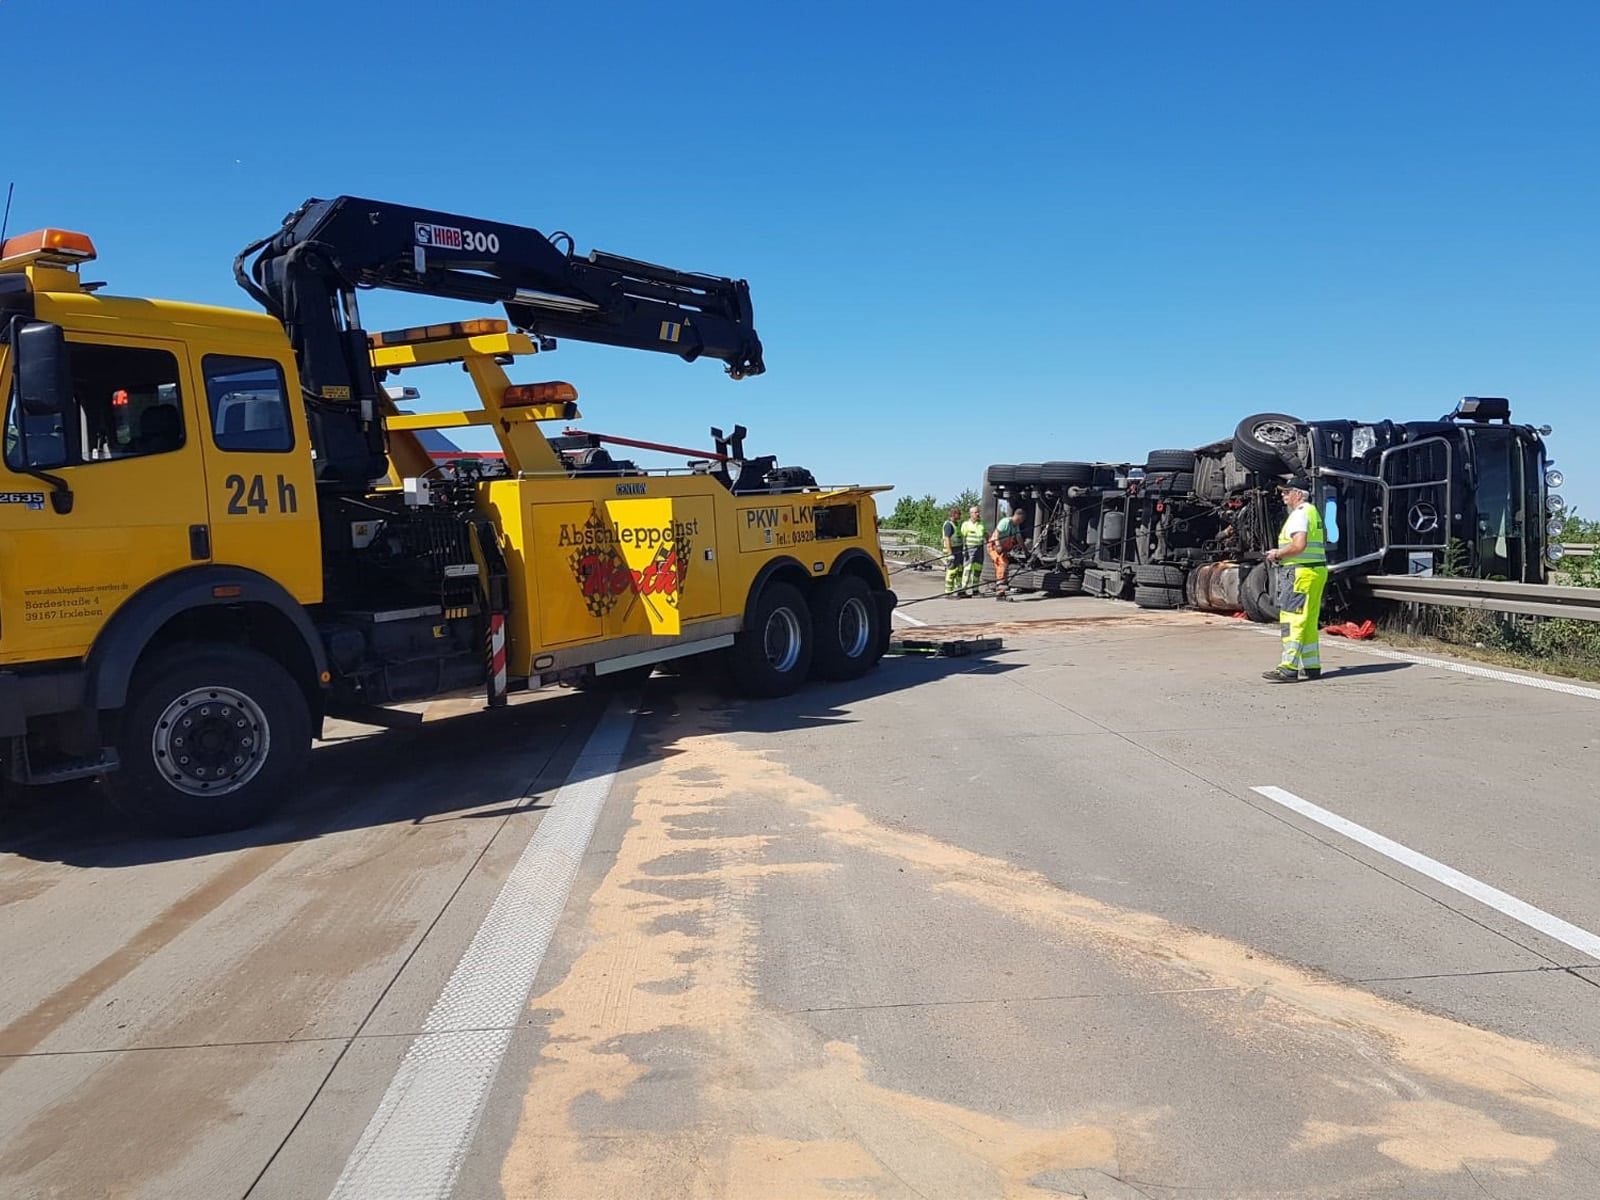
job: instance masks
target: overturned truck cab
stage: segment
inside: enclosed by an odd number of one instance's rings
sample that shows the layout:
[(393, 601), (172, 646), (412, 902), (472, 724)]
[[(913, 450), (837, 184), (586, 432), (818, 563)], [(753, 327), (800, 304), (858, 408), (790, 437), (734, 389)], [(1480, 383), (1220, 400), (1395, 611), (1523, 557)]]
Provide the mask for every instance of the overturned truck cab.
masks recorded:
[(1469, 396), (1443, 417), (1430, 421), (1303, 420), (1285, 413), (1261, 413), (1240, 420), (1232, 437), (1191, 450), (1153, 449), (1142, 464), (1066, 461), (990, 466), (984, 484), (985, 519), (992, 524), (1003, 505), (1028, 511), (1033, 538), (1014, 552), (1007, 583), (1013, 591), (1076, 592), (1129, 600), (1148, 608), (1188, 607), (1243, 613), (1260, 622), (1278, 619), (1266, 556), (1286, 515), (1275, 488), (1292, 473), (1309, 476), (1329, 536), (1330, 608), (1348, 604), (1353, 583), (1372, 574), (1437, 574), (1543, 584), (1559, 554), (1562, 476), (1547, 455), (1548, 427), (1513, 424), (1507, 399)]

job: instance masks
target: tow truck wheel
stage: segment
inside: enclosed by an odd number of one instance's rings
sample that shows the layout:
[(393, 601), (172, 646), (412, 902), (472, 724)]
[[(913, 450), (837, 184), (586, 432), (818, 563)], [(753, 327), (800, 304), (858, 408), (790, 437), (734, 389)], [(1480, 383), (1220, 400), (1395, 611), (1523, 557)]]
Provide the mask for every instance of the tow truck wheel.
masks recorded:
[(830, 680), (857, 679), (878, 662), (882, 652), (881, 610), (864, 581), (852, 576), (840, 576), (827, 581), (820, 587), (814, 608), (815, 649), (813, 659), (813, 673), (820, 678)]
[(730, 649), (729, 667), (736, 687), (745, 694), (763, 697), (775, 697), (790, 694), (802, 684), (810, 672), (815, 643), (812, 614), (803, 594), (791, 584), (771, 580), (764, 585), (752, 609), (750, 618)]
[(305, 763), (310, 747), (310, 717), (302, 690), (279, 664), (256, 651), (234, 646), (216, 645), (179, 652), (151, 664), (135, 677), (121, 718), (116, 743), (121, 767), (105, 778), (110, 800), (139, 822), (178, 836), (196, 836), (242, 829), (262, 819), (282, 798)]

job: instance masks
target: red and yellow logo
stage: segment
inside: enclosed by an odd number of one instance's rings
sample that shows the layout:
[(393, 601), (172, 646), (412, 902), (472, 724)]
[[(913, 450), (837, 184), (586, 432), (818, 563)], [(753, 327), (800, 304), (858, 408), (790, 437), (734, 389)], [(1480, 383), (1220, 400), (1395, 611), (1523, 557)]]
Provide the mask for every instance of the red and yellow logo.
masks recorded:
[(676, 635), (680, 630), (679, 603), (698, 521), (675, 521), (670, 498), (610, 501), (603, 516), (597, 504), (582, 526), (563, 526), (560, 537), (562, 545), (572, 547), (568, 562), (587, 609), (594, 616), (608, 615), (627, 597), (626, 618), (639, 603), (643, 605), (652, 633)]

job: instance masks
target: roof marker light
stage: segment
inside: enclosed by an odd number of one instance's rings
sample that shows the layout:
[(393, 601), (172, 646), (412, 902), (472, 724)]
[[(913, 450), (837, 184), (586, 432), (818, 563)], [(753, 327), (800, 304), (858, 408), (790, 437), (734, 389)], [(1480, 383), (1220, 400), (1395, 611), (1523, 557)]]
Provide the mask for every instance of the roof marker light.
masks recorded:
[(34, 261), (65, 264), (84, 262), (96, 258), (96, 250), (88, 235), (63, 229), (46, 228), (10, 237), (0, 247), (0, 262), (29, 257)]

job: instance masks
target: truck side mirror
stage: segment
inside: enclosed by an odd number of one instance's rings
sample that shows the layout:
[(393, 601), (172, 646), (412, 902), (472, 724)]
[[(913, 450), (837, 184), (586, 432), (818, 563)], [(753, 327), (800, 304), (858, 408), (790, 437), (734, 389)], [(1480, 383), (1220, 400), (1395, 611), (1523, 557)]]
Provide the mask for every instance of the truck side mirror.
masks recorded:
[(13, 353), (15, 379), (23, 411), (30, 416), (47, 416), (65, 414), (71, 405), (72, 386), (63, 330), (56, 324), (13, 318), (10, 337)]

